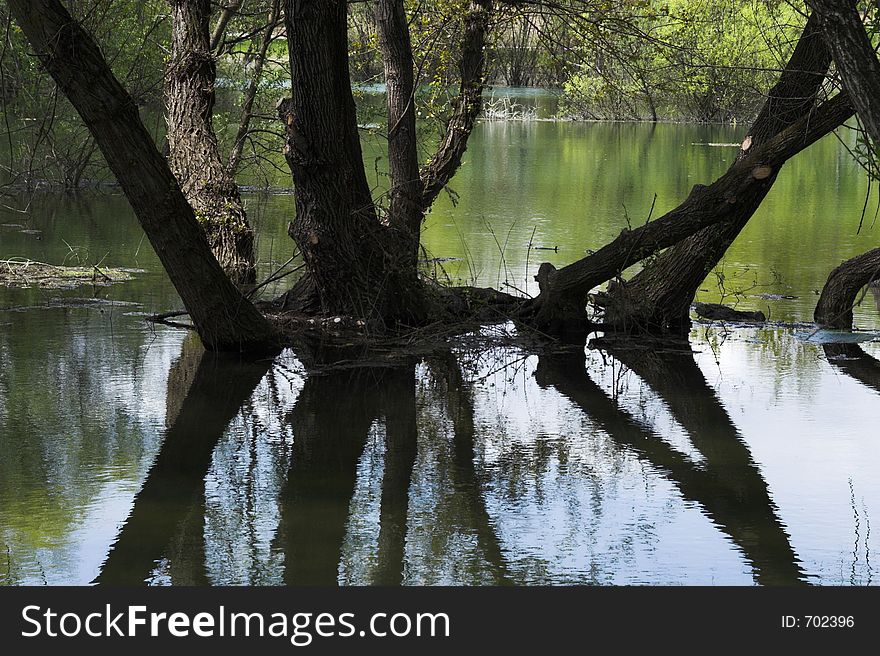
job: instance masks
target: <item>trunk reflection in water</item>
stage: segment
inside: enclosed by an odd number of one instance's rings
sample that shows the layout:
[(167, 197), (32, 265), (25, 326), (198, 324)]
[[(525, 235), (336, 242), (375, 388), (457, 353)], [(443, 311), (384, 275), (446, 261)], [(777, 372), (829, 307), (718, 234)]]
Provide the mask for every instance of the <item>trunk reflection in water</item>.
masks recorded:
[(703, 463), (697, 465), (665, 442), (661, 436), (632, 417), (603, 392), (589, 377), (583, 357), (573, 353), (541, 357), (537, 372), (539, 384), (554, 387), (599, 423), (614, 440), (665, 473), (685, 498), (699, 504), (721, 530), (731, 538), (754, 568), (756, 582), (763, 584), (789, 585), (801, 582), (804, 577), (762, 478), (738, 432), (694, 361), (686, 343), (681, 351), (606, 348), (608, 352), (649, 386), (665, 403), (673, 417), (686, 431), (693, 445), (703, 455)]
[[(652, 350), (596, 340), (587, 359), (583, 349), (528, 358), (504, 349), (478, 356), (451, 353), (408, 365), (327, 367), (306, 377), (293, 353), (252, 363), (205, 353), (187, 340), (169, 375), (165, 440), (95, 581), (101, 584), (465, 584), (741, 582), (792, 586), (815, 580), (802, 561), (751, 449), (695, 359), (690, 345)], [(880, 364), (857, 345), (824, 345), (825, 354), (835, 370), (880, 391)], [(640, 385), (637, 406), (625, 400), (624, 387)]]

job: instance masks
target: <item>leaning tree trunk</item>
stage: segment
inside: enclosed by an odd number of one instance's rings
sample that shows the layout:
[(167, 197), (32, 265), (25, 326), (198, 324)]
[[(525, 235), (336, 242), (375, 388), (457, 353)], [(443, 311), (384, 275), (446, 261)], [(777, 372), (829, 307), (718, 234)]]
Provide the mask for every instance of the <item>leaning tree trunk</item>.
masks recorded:
[[(722, 223), (706, 228), (669, 249), (628, 282), (618, 281), (610, 286), (608, 293), (597, 297), (605, 310), (605, 322), (623, 331), (686, 334), (690, 326), (690, 306), (697, 291), (709, 273), (714, 269), (763, 201), (776, 178), (778, 167), (764, 185), (755, 187), (752, 193), (742, 199), (731, 216)], [(766, 142), (812, 111), (831, 61), (831, 56), (823, 38), (818, 17), (811, 15), (782, 75), (770, 94), (743, 142), (737, 161), (741, 160), (753, 149)]]
[(245, 283), (254, 281), (254, 235), (248, 223), (236, 182), (221, 160), (218, 143), (212, 124), (215, 95), (216, 64), (210, 48), (209, 22), (212, 0), (169, 0), (172, 17), (171, 52), (165, 75), (165, 85), (170, 163), (219, 263), (235, 282)]
[(814, 313), (814, 318), (817, 323), (824, 326), (846, 330), (851, 329), (853, 324), (853, 309), (859, 303), (858, 295), (866, 285), (880, 281), (880, 247), (848, 260), (833, 270), (825, 283)]
[(40, 60), (78, 112), (96, 140), (110, 168), (114, 173), (151, 243), (184, 303), (205, 346), (213, 350), (241, 350), (263, 348), (274, 340), (274, 332), (267, 321), (227, 278), (209, 249), (193, 212), (170, 169), (140, 119), (136, 104), (114, 76), (94, 40), (71, 16), (58, 0), (10, 0), (8, 4), (12, 13)]
[(763, 198), (781, 166), (789, 159), (826, 135), (852, 116), (853, 110), (848, 95), (843, 93), (826, 102), (762, 145), (750, 148), (727, 172), (710, 186), (696, 185), (683, 203), (660, 218), (633, 230), (625, 230), (614, 240), (591, 255), (558, 270), (549, 263), (542, 264), (536, 277), (541, 291), (539, 296), (524, 303), (519, 314), (521, 321), (549, 333), (569, 332), (569, 327), (581, 332), (588, 327), (584, 310), (591, 290), (598, 285), (620, 275), (624, 269), (710, 226), (734, 220), (744, 212), (753, 213), (756, 199)]
[(860, 119), (864, 124), (876, 148), (880, 143), (880, 64), (857, 8), (856, 0), (806, 0), (808, 4), (820, 19), (821, 25), (844, 86), (852, 97)]

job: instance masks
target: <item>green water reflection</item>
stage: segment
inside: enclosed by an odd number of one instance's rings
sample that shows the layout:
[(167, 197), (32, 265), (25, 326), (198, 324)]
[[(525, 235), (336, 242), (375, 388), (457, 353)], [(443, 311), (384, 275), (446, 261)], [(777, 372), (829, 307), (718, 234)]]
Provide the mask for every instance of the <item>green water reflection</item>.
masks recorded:
[[(809, 344), (807, 327), (726, 330), (697, 324), (688, 347), (653, 353), (614, 345), (540, 357), (503, 349), (481, 354), (460, 351), (403, 366), (351, 368), (308, 378), (295, 352), (253, 364), (204, 354), (184, 331), (147, 326), (141, 314), (179, 308), (178, 300), (122, 197), (105, 193), (72, 199), (37, 195), (29, 214), (3, 213), (0, 229), (0, 257), (26, 257), (47, 262), (98, 262), (144, 270), (124, 285), (68, 290), (0, 289), (0, 582), (7, 584), (440, 584), (631, 583), (644, 584), (874, 584), (871, 560), (878, 540), (869, 527), (880, 502), (880, 444), (875, 437), (880, 348), (877, 344)], [(564, 265), (647, 217), (656, 194), (655, 216), (679, 202), (694, 183), (710, 181), (727, 167), (735, 148), (697, 144), (737, 142), (743, 130), (731, 127), (495, 122), (479, 125), (452, 195), (442, 195), (425, 226), (425, 247), (451, 279), (535, 291), (531, 277), (543, 259)], [(856, 233), (868, 183), (836, 141), (825, 140), (788, 165), (766, 203), (725, 259), (723, 288), (710, 276), (699, 299), (734, 301), (784, 322), (809, 322), (818, 289), (834, 264), (877, 245), (872, 202), (861, 233)], [(292, 247), (286, 233), (293, 197), (248, 194), (247, 205), (258, 228), (261, 271), (269, 272), (289, 257)], [(876, 331), (880, 314), (871, 294), (855, 313), (859, 327)], [(368, 140), (364, 159), (372, 164), (380, 148)], [(379, 194), (386, 183), (380, 164), (373, 176)]]

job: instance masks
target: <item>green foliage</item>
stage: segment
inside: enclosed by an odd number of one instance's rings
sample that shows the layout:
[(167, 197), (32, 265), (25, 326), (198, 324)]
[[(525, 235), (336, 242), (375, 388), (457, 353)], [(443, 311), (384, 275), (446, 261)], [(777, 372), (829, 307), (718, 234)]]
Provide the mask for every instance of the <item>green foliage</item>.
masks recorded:
[[(59, 183), (66, 188), (77, 188), (84, 180), (104, 177), (105, 167), (93, 140), (74, 110), (36, 59), (19, 28), (11, 19), (5, 7), (0, 5), (0, 25), (5, 37), (0, 59), (2, 112), (6, 135), (0, 146), (0, 165), (3, 171), (3, 182), (32, 188), (37, 185)], [(69, 4), (69, 10), (91, 33), (100, 45), (115, 74), (123, 82), (136, 104), (155, 110), (161, 106), (163, 51), (159, 44), (167, 43), (169, 26), (165, 16), (166, 3), (160, 0), (87, 0)]]
[(632, 10), (630, 25), (636, 29), (614, 35), (603, 33), (592, 43), (584, 42), (578, 72), (564, 84), (564, 109), (573, 116), (592, 118), (633, 119), (660, 117), (708, 122), (735, 121), (751, 117), (762, 101), (762, 95), (771, 87), (793, 46), (804, 19), (787, 3), (757, 0), (666, 0), (662, 2), (647, 2)]

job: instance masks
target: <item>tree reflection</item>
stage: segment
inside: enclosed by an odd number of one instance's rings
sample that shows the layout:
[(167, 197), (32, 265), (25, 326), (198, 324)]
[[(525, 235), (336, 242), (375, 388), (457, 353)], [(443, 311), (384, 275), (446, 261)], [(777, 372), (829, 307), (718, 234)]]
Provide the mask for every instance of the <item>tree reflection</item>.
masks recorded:
[(832, 343), (823, 345), (823, 349), (827, 359), (834, 367), (875, 391), (880, 392), (880, 361), (867, 353), (856, 343)]
[(719, 528), (733, 539), (753, 567), (756, 583), (788, 586), (804, 582), (804, 575), (779, 519), (762, 477), (740, 435), (712, 389), (707, 384), (690, 351), (671, 353), (611, 349), (613, 356), (628, 367), (659, 395), (675, 418), (689, 434), (693, 444), (704, 456), (705, 462), (698, 466), (664, 441), (658, 433), (642, 424), (621, 408), (588, 376), (583, 352), (541, 355), (536, 373), (538, 385), (554, 388), (569, 399), (600, 425), (611, 438), (665, 473), (686, 499), (699, 503)]
[(169, 377), (166, 432), (161, 449), (134, 503), (133, 509), (95, 580), (98, 584), (127, 585), (143, 584), (163, 558), (168, 560), (172, 583), (195, 585), (207, 583), (204, 554), (204, 479), (210, 466), (212, 454), (220, 437), (271, 366), (271, 360), (245, 361), (235, 357), (208, 353), (195, 341), (186, 341)]

